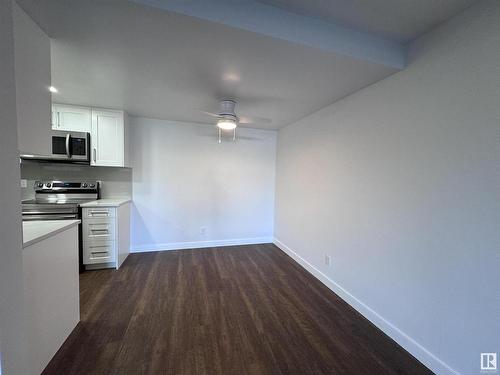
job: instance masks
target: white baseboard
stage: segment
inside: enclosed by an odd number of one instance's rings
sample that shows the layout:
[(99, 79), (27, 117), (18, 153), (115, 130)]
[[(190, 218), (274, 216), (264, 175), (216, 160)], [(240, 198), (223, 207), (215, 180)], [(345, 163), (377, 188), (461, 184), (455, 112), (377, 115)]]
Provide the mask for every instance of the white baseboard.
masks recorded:
[(384, 318), (350, 293), (337, 283), (328, 277), (306, 260), (275, 237), (273, 243), (301, 265), (314, 276), (366, 318), (410, 353), (430, 369), (437, 374), (450, 375), (460, 375), (460, 373), (453, 369), (405, 333)]
[(233, 246), (242, 245), (246, 245), (266, 243), (273, 243), (273, 237), (256, 237), (254, 238), (232, 239), (223, 240), (203, 241), (186, 242), (166, 243), (153, 244), (131, 245), (131, 253), (136, 253), (158, 251), (163, 251), (187, 249), (191, 249), (213, 247)]

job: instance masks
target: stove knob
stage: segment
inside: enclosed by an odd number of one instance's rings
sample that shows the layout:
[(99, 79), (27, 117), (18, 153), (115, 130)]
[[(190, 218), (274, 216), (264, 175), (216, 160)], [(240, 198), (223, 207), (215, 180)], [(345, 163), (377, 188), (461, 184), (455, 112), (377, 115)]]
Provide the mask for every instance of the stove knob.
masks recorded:
[(91, 188), (95, 188), (95, 184), (93, 183), (92, 183), (88, 186)]
[(85, 188), (89, 185), (86, 183), (82, 183), (82, 187)]
[(52, 184), (50, 183), (46, 183), (46, 187), (49, 188), (51, 188)]
[(42, 188), (43, 187), (43, 183), (39, 182), (38, 182), (36, 186), (39, 188)]

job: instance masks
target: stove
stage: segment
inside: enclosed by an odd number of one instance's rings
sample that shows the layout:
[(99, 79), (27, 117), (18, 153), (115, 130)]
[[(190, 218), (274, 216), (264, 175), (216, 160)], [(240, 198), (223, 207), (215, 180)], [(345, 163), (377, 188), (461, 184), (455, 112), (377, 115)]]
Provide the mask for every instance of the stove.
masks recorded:
[(22, 213), (23, 221), (46, 220), (80, 219), (79, 208), (79, 204), (99, 199), (99, 181), (36, 181), (34, 185), (35, 194), (35, 198), (30, 200), (26, 200), (22, 202)]
[[(23, 221), (65, 220), (82, 218), (80, 204), (87, 202), (96, 200), (100, 198), (100, 185), (99, 181), (36, 181), (34, 185), (35, 194), (35, 198), (30, 200), (26, 200), (22, 202), (22, 215)], [(84, 273), (83, 258), (82, 225), (80, 222), (79, 229), (79, 271)]]

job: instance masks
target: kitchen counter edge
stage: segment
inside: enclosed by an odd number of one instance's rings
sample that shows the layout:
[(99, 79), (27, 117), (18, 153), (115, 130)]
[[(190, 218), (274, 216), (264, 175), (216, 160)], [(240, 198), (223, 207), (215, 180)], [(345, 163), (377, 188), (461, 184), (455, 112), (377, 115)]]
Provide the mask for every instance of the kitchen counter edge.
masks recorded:
[[(54, 220), (52, 221), (27, 221), (23, 222), (23, 248), (26, 248), (45, 239), (46, 239), (64, 231), (72, 227), (80, 224), (81, 220)], [(37, 226), (37, 229), (32, 227)]]
[(133, 200), (130, 198), (104, 198), (98, 200), (87, 202), (80, 204), (80, 207), (84, 208), (99, 207), (118, 207), (124, 204), (131, 202)]

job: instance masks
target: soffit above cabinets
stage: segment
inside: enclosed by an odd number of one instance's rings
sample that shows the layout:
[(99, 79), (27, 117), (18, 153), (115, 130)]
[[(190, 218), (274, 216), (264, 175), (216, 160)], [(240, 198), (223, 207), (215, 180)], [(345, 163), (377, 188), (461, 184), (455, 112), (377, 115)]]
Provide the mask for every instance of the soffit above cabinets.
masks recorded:
[(301, 0), (256, 0), (262, 3), (278, 7), (291, 12), (305, 16), (309, 16), (355, 29), (395, 41), (405, 43), (414, 39), (469, 7), (478, 0), (451, 0), (447, 1), (425, 0)]

